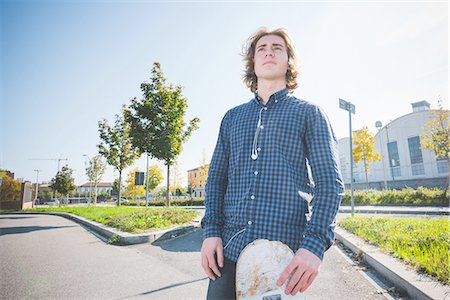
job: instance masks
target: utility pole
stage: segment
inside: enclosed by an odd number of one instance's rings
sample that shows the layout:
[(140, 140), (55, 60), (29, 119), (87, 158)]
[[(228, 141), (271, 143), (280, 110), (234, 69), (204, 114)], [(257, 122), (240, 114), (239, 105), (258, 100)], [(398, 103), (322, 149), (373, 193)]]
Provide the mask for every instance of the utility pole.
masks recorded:
[(34, 202), (36, 203), (38, 195), (38, 189), (39, 185), (38, 183), (39, 173), (43, 171), (38, 169), (37, 169), (33, 170), (36, 172), (36, 182), (35, 195)]
[(350, 172), (351, 178), (350, 182), (351, 196), (351, 211), (352, 217), (354, 214), (354, 201), (353, 180), (353, 158), (352, 147), (353, 149), (352, 140), (352, 132), (351, 113), (355, 114), (355, 107), (352, 103), (339, 98), (339, 104), (340, 108), (345, 110), (349, 112), (349, 137), (350, 159), (350, 167), (351, 165)]
[[(46, 160), (57, 161), (57, 174), (60, 170), (60, 162), (63, 161), (68, 161), (68, 159), (66, 158), (33, 158), (28, 160)], [(56, 198), (56, 191), (53, 191), (53, 198)]]

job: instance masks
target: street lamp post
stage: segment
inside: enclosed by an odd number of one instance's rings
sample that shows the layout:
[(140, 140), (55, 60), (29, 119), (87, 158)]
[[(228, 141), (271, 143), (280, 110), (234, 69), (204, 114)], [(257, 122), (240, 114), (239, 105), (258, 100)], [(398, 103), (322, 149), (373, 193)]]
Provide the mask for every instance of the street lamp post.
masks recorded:
[(344, 100), (339, 98), (339, 107), (349, 112), (349, 138), (350, 160), (350, 176), (351, 202), (351, 211), (352, 217), (354, 214), (354, 200), (353, 181), (353, 160), (352, 147), (353, 149), (352, 140), (352, 132), (351, 113), (355, 114), (355, 105), (350, 102)]
[[(385, 166), (385, 159), (383, 153), (383, 145), (381, 137), (381, 134), (380, 136), (380, 146), (382, 161), (383, 174), (384, 182), (384, 189), (387, 189), (386, 169)], [(379, 134), (380, 133), (382, 126), (382, 122), (380, 121), (376, 121), (375, 126), (378, 130)]]
[(146, 182), (145, 187), (146, 185), (145, 191), (146, 205), (144, 206), (148, 207), (149, 198), (148, 197), (148, 193), (149, 177), (149, 153), (147, 152), (146, 169), (146, 173), (145, 171), (146, 177)]
[[(93, 202), (92, 201), (92, 183), (90, 178), (88, 176), (89, 184), (89, 203)], [(92, 164), (91, 160), (88, 155), (84, 154), (82, 155), (86, 157), (87, 157), (89, 161), (90, 166), (92, 166)]]

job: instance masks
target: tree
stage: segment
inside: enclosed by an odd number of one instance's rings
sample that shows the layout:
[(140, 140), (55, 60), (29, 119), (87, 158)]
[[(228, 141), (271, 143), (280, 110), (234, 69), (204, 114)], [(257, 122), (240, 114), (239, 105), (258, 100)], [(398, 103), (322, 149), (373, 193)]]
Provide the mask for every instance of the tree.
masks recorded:
[(363, 162), (364, 170), (365, 172), (366, 182), (368, 182), (369, 162), (381, 161), (381, 155), (377, 152), (374, 151), (375, 139), (366, 126), (365, 126), (359, 130), (354, 132), (353, 143), (354, 144), (353, 149), (353, 156), (355, 163)]
[(121, 183), (119, 187), (119, 179), (115, 178), (117, 179), (114, 179), (112, 186), (112, 193), (117, 195), (119, 194), (119, 190), (120, 190), (124, 189), (124, 185)]
[(149, 167), (148, 174), (149, 179), (148, 184), (148, 188), (149, 192), (154, 190), (162, 181), (163, 180), (163, 176), (161, 171), (159, 167), (156, 165), (154, 165)]
[(125, 120), (125, 107), (123, 107), (121, 116), (115, 114), (115, 122), (114, 127), (111, 127), (106, 119), (99, 121), (99, 130), (101, 141), (98, 146), (99, 152), (107, 160), (108, 164), (114, 167), (119, 173), (118, 198), (117, 205), (120, 206), (122, 179), (122, 171), (133, 163), (135, 159), (139, 157), (140, 155), (139, 151), (132, 147), (130, 133), (130, 126)]
[(2, 183), (0, 187), (0, 202), (3, 202), (19, 200), (21, 195), (21, 182), (17, 180), (16, 180), (9, 176), (7, 171), (0, 170), (0, 178), (2, 179)]
[(188, 140), (194, 130), (198, 129), (199, 118), (196, 117), (191, 120), (188, 127), (184, 130), (185, 124), (184, 117), (187, 107), (187, 100), (182, 94), (182, 87), (177, 85), (168, 84), (163, 74), (159, 62), (154, 62), (151, 74), (150, 83), (141, 83), (141, 90), (143, 93), (143, 99), (139, 100), (135, 98), (131, 100), (131, 104), (126, 114), (126, 119), (131, 125), (131, 133), (133, 146), (137, 148), (143, 153), (146, 153), (156, 159), (162, 160), (167, 167), (167, 206), (170, 206), (169, 188), (170, 186), (170, 167), (175, 162), (176, 158), (181, 152), (182, 148), (182, 144)]
[(93, 159), (89, 161), (89, 167), (86, 168), (86, 173), (90, 182), (94, 185), (94, 204), (97, 204), (97, 187), (100, 182), (103, 175), (106, 169), (106, 165), (105, 164), (102, 160), (100, 155), (98, 155), (91, 158)]
[[(171, 177), (170, 182), (170, 186), (175, 187), (181, 186), (182, 181), (182, 177), (179, 166), (178, 161), (175, 161), (172, 167)], [(171, 191), (172, 192), (173, 192), (172, 188)]]
[(66, 197), (66, 204), (68, 204), (68, 196), (70, 192), (76, 189), (76, 185), (74, 183), (74, 179), (72, 176), (73, 172), (74, 171), (67, 166), (69, 165), (64, 165), (60, 171), (58, 171), (55, 177), (51, 179), (51, 183), (50, 188), (55, 191)]
[[(435, 152), (435, 158), (441, 160), (446, 160), (448, 168), (450, 168), (450, 125), (450, 114), (449, 110), (444, 109), (442, 105), (442, 101), (439, 99), (438, 104), (439, 109), (431, 111), (430, 117), (426, 124), (422, 128), (423, 132), (420, 136), (421, 143), (422, 149), (426, 149)], [(449, 183), (447, 178), (447, 188)]]
[(52, 196), (52, 194), (49, 190), (46, 190), (42, 191), (38, 191), (38, 195), (39, 201), (42, 205), (42, 203), (50, 200)]
[(127, 197), (132, 197), (135, 201), (136, 197), (140, 197), (144, 195), (145, 193), (145, 187), (144, 185), (136, 186), (135, 183), (135, 174), (136, 172), (140, 172), (140, 171), (137, 167), (130, 171), (129, 173), (126, 180), (126, 192), (125, 192)]

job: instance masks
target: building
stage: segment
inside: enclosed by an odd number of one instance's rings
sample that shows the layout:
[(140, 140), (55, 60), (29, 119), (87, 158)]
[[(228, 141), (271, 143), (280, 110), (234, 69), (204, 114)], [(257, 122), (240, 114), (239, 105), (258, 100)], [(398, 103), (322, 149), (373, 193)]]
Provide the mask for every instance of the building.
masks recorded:
[(207, 179), (209, 164), (205, 164), (205, 165), (186, 171), (188, 172), (188, 186), (192, 188), (191, 192), (191, 196), (195, 198), (200, 197), (205, 197), (205, 190)]
[[(437, 159), (434, 152), (421, 148), (420, 137), (423, 131), (422, 127), (426, 124), (430, 117), (431, 113), (430, 104), (426, 101), (411, 103), (413, 111), (394, 120), (383, 126), (377, 126), (379, 130), (375, 137), (375, 151), (381, 154), (383, 160), (369, 164), (368, 182), (366, 183), (364, 168), (362, 162), (354, 166), (354, 180), (356, 189), (371, 188), (379, 189), (386, 188), (398, 188), (410, 187), (415, 188), (419, 186), (432, 187), (445, 187), (447, 183), (449, 172), (447, 161), (444, 159)], [(350, 184), (349, 137), (338, 140), (338, 145), (341, 169), (345, 184)]]
[[(109, 182), (99, 182), (97, 186), (97, 194), (106, 194), (104, 193), (111, 195), (111, 192), (113, 188), (113, 184)], [(88, 195), (92, 187), (92, 193), (94, 193), (94, 188), (95, 188), (93, 183), (88, 182), (83, 184), (78, 187), (78, 193)]]

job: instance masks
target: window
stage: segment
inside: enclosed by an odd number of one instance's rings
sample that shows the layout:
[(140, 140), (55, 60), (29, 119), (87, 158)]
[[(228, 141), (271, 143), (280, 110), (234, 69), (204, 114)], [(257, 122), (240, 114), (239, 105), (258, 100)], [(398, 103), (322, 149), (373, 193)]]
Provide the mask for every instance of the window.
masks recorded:
[(422, 164), (416, 164), (411, 166), (412, 170), (412, 175), (423, 175), (425, 174), (424, 165)]
[(438, 156), (436, 159), (437, 163), (437, 167), (438, 171), (439, 174), (443, 173), (445, 174), (449, 172), (448, 164), (447, 159), (445, 156)]
[(387, 143), (388, 147), (389, 162), (391, 169), (391, 173), (392, 177), (397, 177), (401, 176), (400, 162), (399, 158), (399, 154), (398, 150), (397, 143), (395, 140), (394, 142)]
[(420, 140), (418, 136), (407, 139), (408, 140), (409, 152), (410, 154), (411, 164), (423, 163), (423, 159), (422, 154), (420, 147)]
[(412, 175), (424, 175), (425, 173), (424, 167), (423, 164), (423, 158), (422, 153), (420, 147), (420, 140), (419, 136), (417, 136), (408, 139), (409, 152), (410, 156), (411, 163)]

